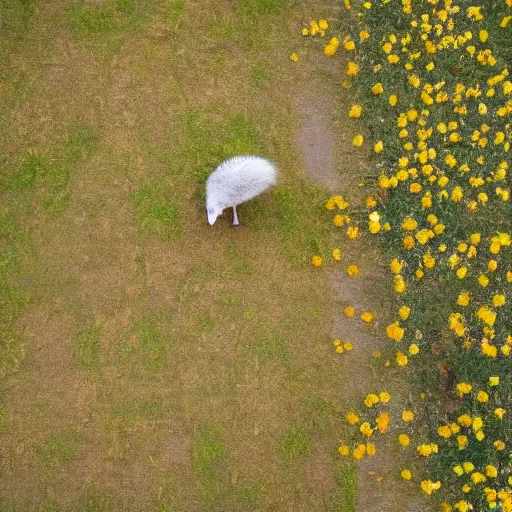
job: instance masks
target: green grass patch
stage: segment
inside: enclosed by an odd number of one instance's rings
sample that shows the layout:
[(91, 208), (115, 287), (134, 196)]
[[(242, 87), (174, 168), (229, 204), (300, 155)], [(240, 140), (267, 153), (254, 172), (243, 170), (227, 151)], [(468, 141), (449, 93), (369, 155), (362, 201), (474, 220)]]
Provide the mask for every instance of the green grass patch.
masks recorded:
[(95, 34), (112, 32), (120, 28), (120, 23), (116, 17), (114, 9), (110, 7), (90, 7), (83, 3), (71, 5), (68, 15), (68, 21), (71, 31), (76, 34), (85, 33), (91, 33)]
[(42, 504), (41, 508), (41, 512), (60, 512), (63, 510), (60, 504), (56, 501), (50, 499), (46, 499)]
[(340, 506), (339, 508), (340, 512), (356, 512), (356, 492), (357, 488), (356, 471), (356, 467), (352, 466), (347, 468), (338, 468), (336, 471), (336, 480), (339, 490), (339, 500)]
[(94, 321), (90, 321), (80, 327), (75, 338), (74, 345), (74, 354), (75, 360), (79, 366), (88, 370), (99, 371), (100, 362), (101, 340), (102, 326)]
[(9, 419), (9, 414), (7, 409), (3, 407), (0, 407), (0, 434), (6, 433), (9, 429), (10, 420)]
[(292, 263), (297, 264), (303, 264), (310, 259), (312, 254), (327, 254), (328, 226), (323, 220), (326, 216), (324, 205), (326, 195), (323, 190), (315, 186), (304, 184), (301, 188), (278, 186), (274, 187), (273, 192), (275, 203), (267, 214), (272, 213), (278, 229), (281, 233), (286, 251)]
[(139, 401), (132, 397), (128, 397), (121, 402), (112, 406), (112, 416), (114, 419), (121, 418), (124, 424), (128, 426), (133, 427), (145, 422), (153, 420), (161, 416), (163, 408), (161, 402), (156, 400), (151, 400)]
[(308, 454), (310, 449), (310, 445), (304, 428), (300, 426), (294, 426), (284, 433), (279, 443), (278, 452), (280, 459), (284, 462), (292, 462), (299, 458)]
[(277, 335), (272, 335), (263, 338), (255, 344), (255, 348), (257, 356), (260, 362), (264, 363), (270, 361), (279, 363), (286, 367), (290, 366), (290, 355), (288, 349), (284, 340)]
[(183, 15), (186, 9), (186, 5), (185, 0), (165, 0), (165, 8), (168, 21), (174, 25), (176, 25)]
[(36, 450), (38, 456), (40, 461), (45, 467), (53, 469), (57, 468), (71, 461), (75, 456), (79, 448), (82, 439), (82, 435), (79, 429), (73, 428), (48, 436), (40, 446)]
[(236, 6), (237, 11), (242, 17), (271, 14), (279, 14), (288, 1), (286, 0), (238, 0)]
[(257, 509), (260, 504), (262, 491), (262, 485), (256, 484), (250, 485), (245, 485), (240, 488), (238, 492), (238, 498), (240, 502), (245, 507), (250, 507), (250, 509)]
[(121, 13), (130, 15), (134, 13), (136, 8), (136, 0), (116, 0), (116, 10)]
[(218, 490), (222, 477), (223, 467), (226, 457), (225, 450), (221, 436), (220, 429), (217, 425), (209, 423), (201, 426), (198, 437), (193, 445), (192, 452), (192, 460), (193, 468), (200, 482), (207, 490), (212, 491)]
[(269, 74), (264, 68), (257, 66), (253, 66), (250, 71), (250, 82), (252, 86), (256, 88), (260, 88), (267, 82), (269, 78)]
[(15, 48), (19, 49), (19, 45), (26, 35), (28, 30), (29, 23), (34, 11), (36, 0), (3, 0), (0, 3), (0, 65), (7, 61), (9, 53)]
[(0, 374), (8, 374), (17, 371), (25, 355), (25, 341), (22, 335), (15, 328), (14, 321), (24, 308), (28, 302), (26, 296), (17, 288), (9, 284), (5, 275), (0, 274), (0, 338), (2, 341), (0, 344)]
[(64, 152), (65, 162), (69, 165), (75, 165), (84, 160), (90, 157), (98, 145), (99, 139), (93, 127), (88, 125), (78, 123), (71, 126), (67, 139), (64, 146)]
[(147, 185), (140, 188), (133, 196), (133, 202), (142, 230), (153, 233), (166, 240), (173, 241), (180, 239), (181, 235), (181, 225), (179, 212), (177, 207), (158, 186)]
[(16, 190), (24, 190), (33, 188), (40, 173), (47, 165), (47, 163), (42, 156), (32, 152), (26, 152), (22, 157), (21, 161), (15, 168), (12, 174), (9, 176), (7, 184), (9, 188)]
[(203, 112), (189, 108), (181, 118), (182, 131), (185, 138), (179, 156), (186, 162), (193, 180), (200, 184), (204, 183), (211, 172), (225, 159), (240, 154), (261, 154), (262, 145), (258, 130), (258, 126), (255, 121), (240, 113), (228, 115), (223, 122), (214, 121)]
[(146, 369), (153, 370), (161, 369), (165, 365), (166, 347), (161, 335), (152, 321), (142, 321), (136, 323), (123, 338), (120, 348), (121, 352), (125, 357), (129, 357), (134, 361), (141, 361), (143, 365)]
[(88, 487), (81, 501), (78, 505), (78, 510), (85, 512), (112, 512), (117, 509), (114, 504), (114, 499), (109, 491), (100, 487), (96, 484), (92, 483)]

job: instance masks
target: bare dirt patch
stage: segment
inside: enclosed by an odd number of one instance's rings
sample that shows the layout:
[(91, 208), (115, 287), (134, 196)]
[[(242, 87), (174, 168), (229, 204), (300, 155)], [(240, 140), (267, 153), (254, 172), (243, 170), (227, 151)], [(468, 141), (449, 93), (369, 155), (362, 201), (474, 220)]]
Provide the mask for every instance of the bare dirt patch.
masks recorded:
[[(406, 391), (396, 374), (382, 372), (383, 361), (373, 359), (372, 354), (384, 347), (386, 319), (390, 314), (388, 299), (391, 295), (386, 288), (383, 276), (387, 270), (376, 247), (365, 247), (363, 253), (361, 246), (346, 239), (340, 247), (343, 254), (343, 268), (352, 263), (361, 267), (361, 274), (358, 278), (350, 277), (343, 271), (328, 271), (334, 306), (334, 327), (331, 339), (339, 338), (353, 342), (356, 349), (338, 359), (343, 370), (340, 384), (348, 408), (343, 415), (353, 408), (358, 409), (367, 392), (390, 391), (394, 400), (402, 404), (407, 397)], [(341, 64), (338, 60), (330, 61), (320, 55), (315, 57), (315, 64), (309, 63), (309, 70), (321, 68), (322, 79), (311, 80), (298, 94), (297, 105), (302, 125), (297, 137), (297, 142), (304, 159), (305, 170), (312, 178), (327, 188), (332, 195), (341, 194), (352, 203), (362, 199), (363, 193), (358, 186), (366, 173), (367, 159), (357, 154), (351, 144), (352, 134), (339, 119), (345, 119), (351, 103), (350, 92), (341, 88)], [(357, 463), (357, 510), (368, 512), (393, 512), (399, 509), (414, 512), (425, 510), (416, 498), (410, 498), (397, 490), (403, 485), (399, 480), (400, 458), (395, 441), (396, 435), (390, 434), (385, 442), (377, 443), (377, 455)], [(343, 310), (348, 305), (355, 306), (358, 317), (363, 310), (375, 313), (375, 320), (371, 328), (356, 318), (350, 319), (343, 316)], [(397, 404), (392, 407), (392, 417), (398, 417), (401, 410)], [(332, 358), (338, 357), (332, 350)]]

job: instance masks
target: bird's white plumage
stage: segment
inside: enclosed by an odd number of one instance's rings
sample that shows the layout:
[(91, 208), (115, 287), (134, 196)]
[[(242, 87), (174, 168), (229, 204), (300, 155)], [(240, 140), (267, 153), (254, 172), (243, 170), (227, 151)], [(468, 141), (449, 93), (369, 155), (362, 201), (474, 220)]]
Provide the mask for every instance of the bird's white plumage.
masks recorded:
[(212, 225), (225, 208), (236, 206), (253, 198), (266, 190), (272, 185), (276, 183), (277, 177), (277, 171), (274, 165), (264, 158), (252, 156), (236, 156), (221, 163), (209, 176), (206, 183), (206, 204), (208, 216), (208, 220)]

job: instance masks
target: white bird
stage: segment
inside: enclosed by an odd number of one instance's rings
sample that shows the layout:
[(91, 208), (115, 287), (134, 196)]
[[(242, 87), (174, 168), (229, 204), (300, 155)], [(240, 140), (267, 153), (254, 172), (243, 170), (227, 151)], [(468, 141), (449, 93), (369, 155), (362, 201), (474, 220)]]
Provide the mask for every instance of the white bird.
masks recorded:
[(277, 175), (277, 170), (271, 162), (263, 158), (254, 156), (236, 156), (222, 162), (209, 176), (206, 183), (206, 206), (208, 223), (212, 226), (225, 208), (233, 207), (233, 226), (239, 226), (236, 206), (255, 197), (276, 183)]

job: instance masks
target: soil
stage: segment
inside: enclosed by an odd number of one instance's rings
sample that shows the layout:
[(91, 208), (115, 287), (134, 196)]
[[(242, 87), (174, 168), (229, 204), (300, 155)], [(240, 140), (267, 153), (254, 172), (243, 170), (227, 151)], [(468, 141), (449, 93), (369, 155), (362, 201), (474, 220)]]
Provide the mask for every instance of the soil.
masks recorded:
[[(389, 307), (391, 292), (386, 283), (384, 262), (376, 246), (360, 248), (346, 237), (341, 244), (343, 266), (356, 262), (362, 273), (356, 278), (348, 276), (346, 272), (334, 270), (327, 271), (336, 303), (336, 312), (332, 338), (351, 341), (355, 347), (353, 351), (340, 357), (344, 382), (339, 383), (348, 404), (352, 404), (353, 410), (361, 410), (364, 397), (369, 392), (388, 391), (393, 397), (390, 406), (391, 417), (398, 415), (407, 399), (403, 381), (389, 369), (382, 375), (383, 360), (372, 357), (373, 352), (382, 350), (385, 344), (385, 317), (390, 315)], [(297, 99), (297, 108), (303, 123), (297, 138), (297, 143), (303, 155), (305, 170), (310, 177), (328, 189), (331, 195), (340, 194), (350, 202), (361, 200), (364, 192), (357, 186), (364, 176), (368, 161), (366, 157), (356, 154), (351, 144), (352, 135), (349, 129), (340, 130), (336, 125), (343, 126), (351, 103), (347, 92), (341, 88), (341, 65), (339, 61), (323, 59), (319, 66), (317, 56), (314, 65), (320, 67), (322, 79), (311, 82), (302, 90)], [(357, 464), (357, 479), (356, 510), (362, 512), (395, 512), (399, 510), (410, 512), (425, 512), (425, 504), (406, 490), (398, 493), (405, 485), (399, 476), (401, 469), (394, 428), (390, 427), (392, 432), (377, 442), (377, 456), (367, 457)], [(346, 317), (342, 312), (347, 305), (355, 306), (358, 317), (362, 311), (374, 311), (375, 319), (372, 327), (366, 326), (362, 321)]]

